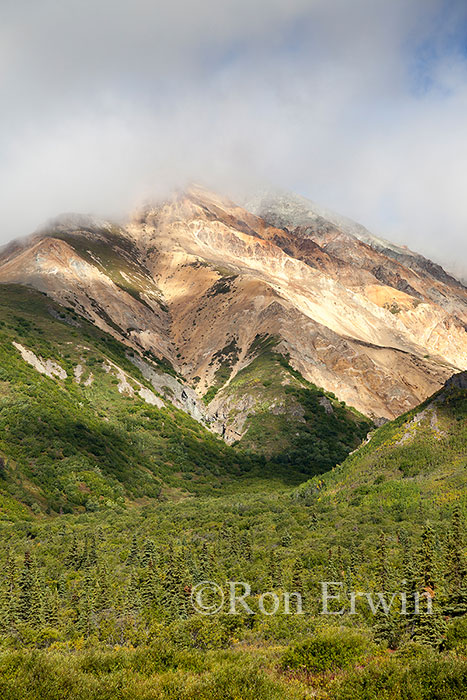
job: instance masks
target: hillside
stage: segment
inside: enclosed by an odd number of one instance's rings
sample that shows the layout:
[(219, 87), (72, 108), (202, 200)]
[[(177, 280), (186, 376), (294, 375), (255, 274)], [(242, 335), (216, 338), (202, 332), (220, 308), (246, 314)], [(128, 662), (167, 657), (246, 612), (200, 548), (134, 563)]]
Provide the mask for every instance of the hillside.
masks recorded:
[(467, 374), (464, 372), (453, 376), (442, 389), (420, 406), (379, 428), (371, 434), (369, 439), (340, 465), (321, 478), (315, 479), (300, 486), (295, 495), (325, 511), (332, 510), (335, 523), (342, 519), (351, 518), (360, 522), (368, 534), (377, 527), (386, 532), (393, 532), (395, 527), (410, 532), (427, 520), (439, 521), (455, 503), (465, 503), (467, 488)]
[[(280, 355), (272, 354), (268, 360), (275, 365), (282, 362), (281, 369), (301, 391), (294, 399), (294, 410), (299, 410), (297, 425), (298, 435), (287, 430), (275, 438), (277, 450), (267, 451), (267, 440), (246, 441), (234, 449), (210, 431), (209, 418), (193, 390), (181, 382), (175, 372), (148, 353), (144, 355), (131, 350), (69, 309), (61, 307), (33, 289), (10, 285), (0, 287), (0, 442), (2, 510), (3, 517), (26, 514), (18, 502), (49, 512), (97, 509), (122, 503), (126, 500), (178, 498), (232, 487), (235, 478), (271, 477), (293, 482), (324, 471), (338, 462), (362, 440), (370, 425), (364, 417), (341, 407), (335, 398), (329, 397), (295, 373)], [(333, 413), (327, 431), (320, 430), (327, 417), (326, 408)], [(301, 457), (296, 459), (294, 450), (284, 459), (290, 444)], [(307, 449), (313, 434), (315, 451)]]
[(251, 351), (258, 338), (275, 338), (275, 348), (305, 380), (331, 393), (372, 419), (393, 418), (412, 408), (441, 387), (449, 375), (467, 367), (467, 289), (429, 261), (360, 232), (362, 228), (334, 218), (296, 216), (286, 217), (280, 197), (264, 209), (252, 207), (260, 216), (198, 186), (164, 201), (148, 204), (120, 225), (75, 215), (59, 217), (28, 239), (10, 245), (0, 253), (0, 282), (32, 286), (97, 325), (137, 353), (147, 352), (177, 372), (203, 402), (212, 427), (229, 441), (240, 439), (249, 429), (250, 415), (263, 405), (257, 393), (248, 410), (233, 409), (229, 385), (256, 357)]
[[(235, 477), (238, 488), (199, 493), (197, 498), (179, 498), (133, 503), (128, 500), (76, 514), (42, 518), (25, 511), (0, 521), (0, 535), (7, 546), (0, 554), (3, 575), (0, 579), (0, 684), (9, 698), (93, 698), (120, 697), (126, 700), (158, 700), (176, 698), (294, 700), (316, 697), (326, 700), (349, 700), (379, 697), (383, 686), (397, 700), (418, 698), (460, 700), (467, 680), (465, 613), (467, 609), (465, 553), (464, 548), (467, 391), (464, 372), (422, 406), (376, 430), (372, 437), (340, 466), (297, 487), (279, 484), (267, 474), (245, 483)], [(355, 614), (321, 616), (320, 581), (342, 581), (343, 606), (351, 590), (378, 591), (424, 591), (428, 581), (436, 590), (434, 623), (397, 616), (373, 617), (362, 602)], [(194, 586), (209, 579), (224, 588), (227, 581), (248, 581), (253, 589), (247, 600), (254, 613), (207, 615), (194, 612), (189, 595)], [(257, 596), (269, 590), (280, 598), (288, 590), (301, 592), (305, 614), (260, 615)]]

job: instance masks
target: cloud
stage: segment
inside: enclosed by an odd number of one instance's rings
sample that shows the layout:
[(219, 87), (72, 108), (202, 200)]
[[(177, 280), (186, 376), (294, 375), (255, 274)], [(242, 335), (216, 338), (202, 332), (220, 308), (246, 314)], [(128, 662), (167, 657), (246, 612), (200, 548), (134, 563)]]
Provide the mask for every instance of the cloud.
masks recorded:
[(467, 182), (467, 59), (462, 49), (467, 33), (467, 9), (463, 1), (426, 0), (295, 0), (177, 1), (169, 3), (138, 0), (6, 1), (0, 12), (0, 93), (2, 103), (0, 141), (1, 242), (26, 233), (60, 211), (83, 211), (122, 218), (141, 198), (160, 195), (192, 179), (233, 194), (267, 184), (292, 189), (358, 220), (376, 232), (417, 249), (466, 276), (467, 210), (463, 204)]

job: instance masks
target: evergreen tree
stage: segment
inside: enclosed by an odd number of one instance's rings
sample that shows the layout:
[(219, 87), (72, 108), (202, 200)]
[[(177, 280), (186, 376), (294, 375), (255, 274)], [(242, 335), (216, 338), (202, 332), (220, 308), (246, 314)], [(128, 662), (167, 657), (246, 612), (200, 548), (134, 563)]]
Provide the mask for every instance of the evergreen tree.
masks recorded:
[[(377, 593), (381, 593), (389, 606), (392, 596), (392, 587), (390, 582), (389, 570), (385, 537), (381, 532), (378, 542), (376, 554), (376, 579)], [(380, 603), (376, 611), (373, 630), (375, 639), (379, 642), (383, 641), (393, 645), (397, 637), (397, 627), (391, 609), (387, 614)]]
[(309, 528), (312, 532), (313, 531), (317, 528), (318, 524), (318, 518), (315, 512), (312, 512), (310, 517), (309, 524)]
[(32, 625), (37, 626), (41, 625), (44, 621), (44, 586), (40, 570), (38, 568), (36, 560), (33, 560), (31, 570), (31, 584), (30, 605), (29, 620)]
[(31, 599), (33, 587), (32, 557), (28, 551), (25, 553), (23, 565), (20, 575), (18, 586), (18, 596), (16, 616), (19, 622), (28, 622), (30, 618), (31, 606)]
[(357, 563), (359, 559), (359, 554), (356, 546), (353, 540), (349, 548), (349, 562), (348, 569), (352, 582), (356, 576), (357, 572)]
[(153, 563), (152, 563), (142, 571), (139, 584), (141, 601), (144, 608), (149, 609), (151, 608), (155, 600), (156, 594), (156, 580)]
[(168, 560), (163, 581), (163, 594), (162, 603), (167, 614), (171, 617), (185, 617), (192, 612), (189, 602), (190, 590), (190, 583), (180, 550), (179, 551), (171, 552)]
[(291, 576), (291, 589), (293, 592), (297, 592), (303, 595), (304, 591), (304, 575), (305, 571), (302, 559), (299, 557), (294, 560), (292, 565)]
[(267, 564), (266, 576), (268, 589), (269, 588), (273, 590), (281, 587), (281, 578), (279, 565), (277, 555), (276, 549), (272, 549), (270, 552)]
[(67, 555), (65, 559), (65, 563), (69, 568), (77, 570), (81, 565), (82, 561), (82, 557), (79, 550), (77, 538), (75, 534), (73, 534), (71, 545)]
[(138, 566), (140, 562), (139, 549), (136, 534), (133, 534), (132, 542), (129, 555), (126, 561), (128, 566)]
[(249, 534), (243, 532), (239, 539), (240, 546), (240, 550), (241, 554), (246, 561), (251, 561), (252, 557), (252, 549)]
[(405, 610), (401, 618), (402, 628), (401, 632), (408, 638), (412, 638), (415, 630), (416, 621), (415, 606), (415, 596), (418, 595), (418, 585), (417, 572), (415, 562), (415, 554), (409, 542), (408, 537), (404, 537), (403, 568), (402, 593), (405, 595)]
[(462, 514), (459, 505), (453, 513), (452, 524), (447, 539), (445, 557), (446, 601), (444, 607), (444, 612), (448, 615), (453, 617), (462, 615), (467, 613), (467, 570), (464, 552), (464, 544)]
[(57, 593), (59, 597), (59, 599), (64, 599), (66, 595), (67, 589), (66, 579), (64, 574), (65, 573), (61, 572), (58, 578), (57, 583)]
[(139, 575), (138, 570), (134, 567), (132, 567), (130, 576), (127, 587), (126, 593), (125, 608), (135, 614), (141, 610), (141, 600), (139, 584)]
[(86, 548), (85, 565), (93, 567), (97, 565), (97, 543), (96, 536), (92, 533), (86, 536)]
[(0, 590), (0, 632), (5, 633), (9, 627), (10, 617), (10, 612), (8, 596), (6, 588), (2, 587)]
[(332, 548), (328, 549), (328, 558), (326, 575), (328, 576), (327, 580), (330, 581), (336, 582), (340, 581), (341, 577), (339, 570)]
[[(440, 592), (438, 586), (438, 573), (434, 553), (435, 534), (431, 525), (427, 524), (422, 535), (422, 540), (418, 560), (418, 591), (420, 598), (420, 605), (419, 614), (415, 614), (415, 626), (413, 639), (420, 643), (437, 648), (441, 645), (446, 626), (441, 611)], [(428, 609), (431, 600), (431, 613)]]
[(198, 580), (205, 580), (209, 579), (212, 574), (212, 559), (210, 551), (208, 546), (206, 542), (203, 542), (198, 558), (197, 574)]
[(8, 546), (5, 568), (6, 579), (5, 592), (6, 597), (5, 602), (5, 624), (11, 624), (16, 620), (17, 600), (16, 571), (16, 566), (14, 558), (9, 547)]
[(112, 607), (112, 596), (110, 586), (108, 573), (106, 565), (102, 564), (99, 568), (97, 574), (97, 582), (95, 606), (97, 610), (101, 611), (107, 610)]
[(94, 624), (94, 611), (95, 589), (94, 582), (90, 570), (86, 569), (83, 585), (79, 601), (77, 626), (78, 628), (86, 638), (91, 635)]
[(338, 569), (340, 579), (344, 578), (345, 572), (345, 567), (342, 549), (341, 545), (338, 545), (336, 557), (336, 561)]
[(156, 545), (152, 539), (147, 539), (144, 545), (143, 552), (141, 559), (142, 566), (154, 566), (156, 562)]
[(58, 593), (56, 589), (52, 589), (48, 588), (46, 595), (45, 616), (47, 624), (55, 628), (59, 628), (59, 616), (60, 602)]

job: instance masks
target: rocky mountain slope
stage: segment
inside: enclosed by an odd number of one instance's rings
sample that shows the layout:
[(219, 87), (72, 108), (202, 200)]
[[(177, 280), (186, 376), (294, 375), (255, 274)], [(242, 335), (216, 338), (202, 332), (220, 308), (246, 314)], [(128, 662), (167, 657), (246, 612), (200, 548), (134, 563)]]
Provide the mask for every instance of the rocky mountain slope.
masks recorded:
[(289, 410), (298, 412), (297, 419), (275, 434), (273, 443), (250, 435), (236, 450), (206, 428), (210, 423), (194, 391), (149, 355), (141, 356), (70, 309), (65, 309), (39, 292), (19, 285), (0, 285), (0, 520), (26, 516), (25, 504), (39, 512), (68, 512), (80, 509), (119, 508), (127, 500), (149, 499), (170, 500), (213, 492), (259, 478), (296, 483), (311, 475), (324, 472), (342, 460), (361, 442), (369, 427), (369, 421), (311, 385), (291, 369), (282, 356), (270, 352), (269, 363), (280, 365), (284, 378), (289, 377)]
[[(427, 259), (373, 237), (361, 226), (311, 208), (312, 204), (288, 194), (249, 203), (250, 211), (197, 186), (164, 202), (146, 205), (123, 226), (79, 216), (60, 217), (28, 239), (11, 244), (0, 253), (0, 282), (32, 286), (123, 342), (134, 354), (138, 363), (145, 355), (161, 369), (170, 371), (185, 388), (179, 390), (179, 405), (232, 442), (243, 439), (266, 416), (276, 416), (276, 425), (293, 415), (295, 422), (303, 422), (304, 407), (299, 400), (291, 401), (289, 388), (295, 371), (303, 380), (326, 390), (373, 419), (392, 418), (413, 407), (437, 390), (454, 371), (467, 368), (467, 289)], [(270, 348), (286, 362), (268, 365)], [(265, 380), (263, 354), (271, 376)], [(267, 382), (275, 383), (274, 397)]]

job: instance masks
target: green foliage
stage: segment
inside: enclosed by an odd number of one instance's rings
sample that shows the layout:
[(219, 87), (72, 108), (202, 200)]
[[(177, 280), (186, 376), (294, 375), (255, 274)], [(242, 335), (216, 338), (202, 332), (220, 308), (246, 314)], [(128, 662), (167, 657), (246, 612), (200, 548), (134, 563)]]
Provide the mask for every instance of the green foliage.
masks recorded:
[(202, 657), (196, 652), (188, 653), (175, 649), (168, 641), (163, 647), (159, 645), (147, 648), (140, 652), (124, 649), (118, 651), (82, 652), (74, 655), (57, 653), (25, 654), (11, 653), (0, 657), (0, 692), (10, 700), (61, 700), (66, 697), (75, 700), (193, 700), (297, 700), (303, 696), (291, 688), (287, 688), (283, 679), (271, 677), (260, 665), (260, 660), (249, 655), (234, 653), (227, 656), (219, 655)]
[[(276, 339), (258, 335), (250, 349), (251, 363), (220, 391), (255, 398), (246, 436), (236, 448), (229, 447), (170, 404), (161, 410), (119, 393), (115, 375), (103, 367), (115, 362), (131, 382), (147, 385), (118, 342), (34, 292), (11, 286), (0, 290), (0, 536), (0, 691), (11, 700), (82, 698), (256, 700), (377, 698), (384, 700), (460, 699), (465, 691), (465, 549), (462, 536), (465, 516), (466, 393), (453, 389), (436, 403), (436, 422), (429, 413), (415, 422), (416, 411), (378, 429), (368, 443), (345, 459), (367, 432), (369, 421), (308, 382), (275, 351)], [(373, 614), (361, 602), (356, 614), (340, 617), (341, 628), (328, 627), (320, 614), (319, 581), (341, 581), (344, 608), (353, 589), (391, 594), (402, 586), (409, 600), (408, 616)], [(194, 584), (204, 580), (251, 582), (254, 615), (196, 615), (189, 600)], [(280, 596), (286, 589), (302, 593), (305, 615), (258, 615), (258, 594), (270, 590)], [(11, 342), (15, 341), (67, 370), (67, 380), (45, 378), (23, 360)], [(416, 619), (413, 593), (434, 590), (436, 615)], [(229, 371), (236, 351), (232, 344), (218, 359)], [(72, 378), (77, 363), (85, 368), (80, 384)], [(450, 618), (445, 631), (442, 616)]]
[[(190, 476), (190, 492), (208, 492), (234, 474), (240, 475), (264, 468), (264, 461), (228, 446), (187, 415), (167, 402), (164, 410), (148, 405), (136, 393), (133, 398), (120, 394), (115, 373), (103, 369), (116, 365), (126, 372), (130, 386), (133, 380), (146, 387), (147, 382), (126, 356), (125, 347), (81, 318), (79, 335), (63, 310), (35, 291), (13, 286), (0, 286), (0, 315), (4, 323), (0, 328), (0, 452), (1, 460), (0, 498), (6, 503), (2, 513), (22, 516), (22, 507), (17, 501), (51, 512), (60, 512), (107, 507), (122, 507), (125, 496), (162, 498), (164, 490), (188, 493), (186, 476)], [(68, 374), (66, 381), (44, 376), (22, 359), (12, 342), (19, 342), (36, 356), (60, 365)], [(79, 384), (73, 377), (77, 366), (82, 366), (83, 374)]]
[(410, 662), (403, 662), (399, 659), (393, 658), (382, 663), (376, 662), (363, 669), (354, 670), (347, 676), (332, 695), (333, 700), (393, 700), (462, 700), (465, 696), (465, 689), (467, 685), (467, 661), (450, 656), (442, 657), (427, 653), (422, 657)]
[(268, 336), (257, 336), (249, 350), (250, 355), (256, 354), (255, 358), (231, 380), (221, 392), (223, 397), (233, 406), (230, 418), (235, 421), (237, 406), (247, 401), (249, 407), (245, 422), (246, 432), (237, 444), (247, 449), (265, 453), (268, 458), (280, 465), (296, 468), (306, 475), (323, 473), (346, 458), (349, 453), (359, 445), (371, 426), (371, 422), (361, 414), (340, 404), (332, 394), (325, 392), (305, 380), (300, 373), (292, 368), (287, 358), (273, 350), (277, 340)]
[(371, 649), (366, 636), (346, 629), (332, 628), (318, 633), (312, 638), (294, 645), (288, 649), (281, 659), (282, 668), (286, 670), (298, 670), (310, 673), (318, 673), (326, 671), (334, 671), (345, 668), (352, 664), (360, 662)]
[(449, 650), (455, 650), (456, 652), (465, 656), (467, 655), (467, 615), (464, 614), (462, 617), (458, 617), (452, 620), (447, 629), (445, 640), (445, 648)]

